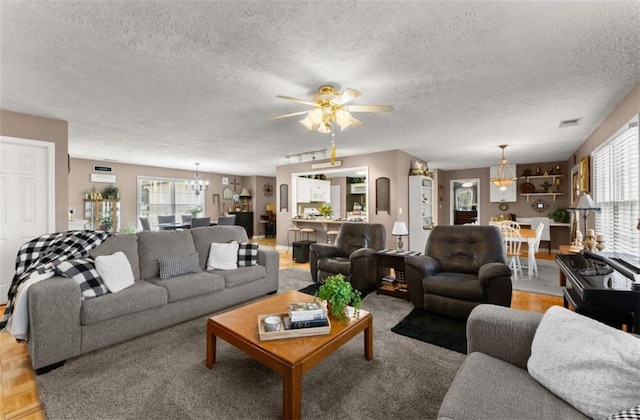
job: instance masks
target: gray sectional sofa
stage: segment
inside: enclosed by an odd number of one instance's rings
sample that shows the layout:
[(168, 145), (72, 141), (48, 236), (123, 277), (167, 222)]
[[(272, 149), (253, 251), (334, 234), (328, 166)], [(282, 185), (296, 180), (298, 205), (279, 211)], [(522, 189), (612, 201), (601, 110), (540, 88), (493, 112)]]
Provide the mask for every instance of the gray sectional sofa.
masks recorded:
[[(57, 276), (32, 285), (28, 291), (29, 313), (28, 348), (33, 368), (42, 371), (67, 359), (165, 327), (208, 314), (244, 301), (278, 291), (279, 254), (274, 250), (258, 248), (258, 265), (228, 270), (206, 271), (209, 249), (212, 242), (225, 243), (232, 241), (248, 242), (246, 231), (241, 226), (217, 226), (178, 231), (144, 231), (134, 234), (114, 235), (92, 251), (91, 256), (109, 255), (122, 250), (131, 265), (135, 280), (134, 285), (116, 293), (109, 293), (83, 302), (78, 284), (71, 279)], [(158, 258), (189, 255), (198, 252), (202, 272), (160, 280)]]
[(542, 314), (483, 304), (473, 309), (467, 323), (468, 354), (445, 397), (438, 414), (438, 420), (487, 419), (586, 419), (588, 418), (560, 398), (552, 393), (530, 376), (527, 370), (527, 362), (531, 354), (531, 348), (536, 330), (543, 316)]

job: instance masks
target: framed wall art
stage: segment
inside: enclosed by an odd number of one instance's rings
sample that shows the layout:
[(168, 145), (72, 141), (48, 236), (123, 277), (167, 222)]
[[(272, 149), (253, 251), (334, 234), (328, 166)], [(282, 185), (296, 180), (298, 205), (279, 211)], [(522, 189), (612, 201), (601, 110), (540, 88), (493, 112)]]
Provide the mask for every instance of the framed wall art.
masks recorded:
[(590, 159), (588, 155), (580, 159), (579, 168), (580, 192), (586, 192), (586, 193), (590, 192)]

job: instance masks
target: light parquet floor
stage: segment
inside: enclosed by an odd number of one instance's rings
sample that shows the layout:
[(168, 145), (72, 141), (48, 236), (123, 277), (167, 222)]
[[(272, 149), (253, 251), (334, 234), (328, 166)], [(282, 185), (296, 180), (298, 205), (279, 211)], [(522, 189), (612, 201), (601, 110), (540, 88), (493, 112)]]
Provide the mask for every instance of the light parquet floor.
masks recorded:
[[(31, 367), (26, 344), (18, 343), (6, 333), (0, 333), (0, 379), (2, 390), (0, 397), (0, 414), (2, 419), (40, 420), (45, 418), (40, 402), (33, 369)], [(530, 311), (543, 312), (552, 305), (562, 305), (562, 298), (553, 296), (514, 291), (512, 301), (512, 307)], [(309, 270), (309, 263), (303, 264), (292, 262), (291, 253), (280, 252), (280, 269), (295, 267)], [(266, 246), (275, 246), (275, 239), (259, 239), (258, 242)], [(556, 256), (542, 253), (536, 257), (548, 259), (552, 259)], [(4, 307), (0, 306), (3, 312)]]

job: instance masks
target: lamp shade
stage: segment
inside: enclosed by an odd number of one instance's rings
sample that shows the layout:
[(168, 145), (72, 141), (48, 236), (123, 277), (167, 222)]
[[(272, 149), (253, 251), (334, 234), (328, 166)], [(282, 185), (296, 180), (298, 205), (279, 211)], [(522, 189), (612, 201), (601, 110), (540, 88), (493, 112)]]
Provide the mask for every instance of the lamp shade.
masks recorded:
[(242, 198), (245, 197), (251, 197), (251, 193), (249, 192), (247, 188), (243, 188), (239, 196)]
[(402, 236), (404, 235), (408, 235), (408, 231), (406, 223), (402, 221), (396, 221), (393, 226), (392, 233), (392, 235)]
[(581, 193), (578, 197), (572, 204), (568, 210), (589, 210), (600, 211), (600, 207), (596, 204), (589, 194), (585, 193)]

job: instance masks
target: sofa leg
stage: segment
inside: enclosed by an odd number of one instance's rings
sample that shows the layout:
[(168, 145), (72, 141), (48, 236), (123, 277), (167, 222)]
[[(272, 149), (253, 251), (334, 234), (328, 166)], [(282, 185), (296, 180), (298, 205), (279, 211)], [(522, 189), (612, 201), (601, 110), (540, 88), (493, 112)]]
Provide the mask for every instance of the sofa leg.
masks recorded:
[(35, 370), (36, 375), (38, 375), (45, 374), (51, 371), (63, 366), (65, 362), (64, 360), (59, 362), (58, 362)]

